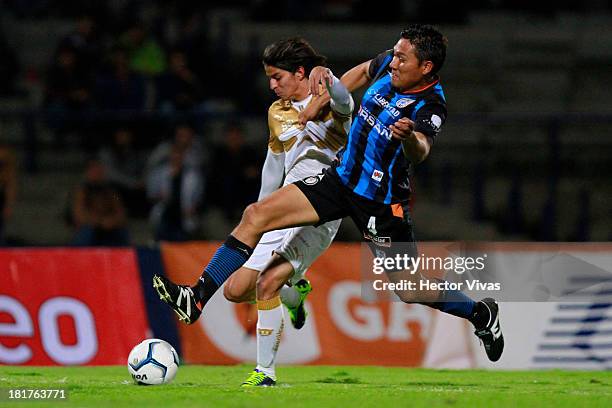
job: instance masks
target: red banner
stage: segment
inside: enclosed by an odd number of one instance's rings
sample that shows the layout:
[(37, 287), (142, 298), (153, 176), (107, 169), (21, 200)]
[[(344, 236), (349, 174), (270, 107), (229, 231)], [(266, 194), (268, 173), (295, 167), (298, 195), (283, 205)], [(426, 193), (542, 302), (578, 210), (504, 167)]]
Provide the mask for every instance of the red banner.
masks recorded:
[[(344, 244), (336, 243), (313, 264), (307, 275), (315, 288), (306, 303), (310, 313), (306, 325), (299, 331), (295, 330), (287, 323), (279, 351), (278, 362), (282, 364), (340, 364), (359, 365), (363, 364), (417, 366), (422, 364), (429, 330), (434, 312), (420, 305), (409, 305), (398, 302), (365, 303), (361, 298), (360, 267), (360, 244)], [(180, 323), (179, 329), (182, 341), (183, 358), (192, 363), (215, 364), (231, 364), (255, 359), (256, 342), (254, 329), (257, 317), (255, 306), (245, 304), (237, 305), (226, 301), (220, 290), (206, 307), (202, 316), (196, 324), (189, 326)], [(161, 249), (168, 277), (176, 282), (193, 284), (217, 248), (217, 244), (205, 243), (189, 243), (185, 244), (166, 244)]]
[(16, 250), (0, 250), (0, 364), (21, 365), (96, 365), (125, 364), (128, 354), (132, 347), (146, 337), (147, 321), (135, 253), (130, 249), (20, 249)]

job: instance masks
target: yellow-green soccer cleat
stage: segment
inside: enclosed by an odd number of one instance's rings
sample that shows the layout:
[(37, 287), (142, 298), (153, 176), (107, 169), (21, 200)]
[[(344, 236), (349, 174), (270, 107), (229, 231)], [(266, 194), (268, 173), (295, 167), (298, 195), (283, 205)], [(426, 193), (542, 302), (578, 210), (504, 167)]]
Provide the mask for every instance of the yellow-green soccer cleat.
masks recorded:
[(262, 372), (256, 369), (254, 369), (246, 380), (242, 383), (241, 387), (246, 387), (244, 388), (253, 387), (268, 387), (276, 385), (276, 381)]
[(293, 285), (300, 295), (300, 301), (297, 306), (291, 307), (286, 305), (290, 316), (291, 323), (295, 329), (301, 329), (304, 325), (308, 314), (305, 308), (305, 300), (307, 296), (312, 290), (312, 286), (309, 281), (305, 279), (302, 279)]

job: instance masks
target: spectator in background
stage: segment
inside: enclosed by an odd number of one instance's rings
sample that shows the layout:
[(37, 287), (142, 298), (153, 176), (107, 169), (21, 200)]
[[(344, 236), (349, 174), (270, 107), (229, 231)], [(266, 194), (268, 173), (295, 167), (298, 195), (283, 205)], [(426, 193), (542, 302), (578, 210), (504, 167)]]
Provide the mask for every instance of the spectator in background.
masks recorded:
[(122, 47), (127, 50), (129, 61), (129, 67), (136, 72), (148, 76), (154, 76), (162, 73), (166, 68), (166, 57), (164, 49), (158, 43), (149, 33), (142, 23), (135, 23), (130, 26), (121, 36), (119, 41)]
[(100, 60), (99, 54), (100, 48), (95, 30), (96, 26), (93, 16), (87, 15), (81, 15), (77, 20), (75, 29), (64, 37), (60, 42), (58, 49), (70, 48), (75, 53), (77, 66), (92, 76)]
[(200, 168), (188, 165), (185, 160), (186, 151), (182, 149), (177, 145), (173, 145), (167, 161), (160, 163), (150, 172), (147, 182), (147, 193), (149, 198), (154, 204), (151, 213), (151, 222), (154, 228), (154, 236), (156, 241), (184, 241), (190, 239), (196, 232), (199, 225), (198, 210), (202, 201), (204, 190), (204, 181)]
[(193, 109), (203, 98), (203, 89), (200, 81), (187, 64), (187, 59), (185, 55), (182, 51), (176, 50), (170, 53), (169, 58), (168, 70), (158, 77), (157, 81), (158, 99), (158, 104), (162, 111), (187, 111)]
[(113, 133), (111, 144), (100, 149), (98, 157), (103, 166), (105, 167), (108, 180), (113, 186), (117, 188), (128, 211), (130, 216), (140, 217), (144, 217), (149, 210), (146, 195), (144, 177), (144, 171), (146, 159), (142, 151), (135, 148), (134, 143), (134, 136), (131, 130), (124, 128), (119, 128)]
[(237, 219), (248, 204), (257, 201), (259, 189), (261, 162), (261, 157), (246, 143), (243, 131), (240, 125), (235, 123), (229, 123), (225, 128), (222, 143), (214, 149), (213, 158), (209, 180), (212, 204), (219, 206), (224, 212), (228, 220), (233, 221)]
[(55, 130), (56, 141), (61, 145), (66, 133), (79, 130), (79, 116), (88, 113), (92, 108), (92, 83), (90, 75), (77, 62), (76, 52), (71, 47), (63, 47), (58, 50), (51, 65), (48, 70), (46, 77), (44, 105), (49, 115), (49, 126)]
[(75, 51), (69, 47), (64, 47), (57, 50), (54, 61), (48, 69), (46, 80), (46, 99), (47, 105), (56, 105), (72, 111), (80, 111), (89, 106), (91, 102), (91, 78), (85, 69), (77, 63), (77, 57)]
[[(205, 14), (204, 10), (194, 10), (189, 5), (185, 6), (179, 6), (179, 11), (174, 31), (165, 36), (173, 49), (181, 50), (185, 56), (189, 67), (202, 82), (202, 86), (206, 89), (206, 96), (227, 96), (227, 89), (217, 95), (213, 95), (211, 91), (213, 87), (220, 87), (215, 76), (215, 66), (224, 64), (220, 61), (218, 62), (213, 58), (212, 49), (216, 42), (209, 35), (209, 30), (206, 23)], [(220, 37), (226, 33), (219, 33)]]
[(0, 96), (11, 96), (18, 93), (17, 84), (20, 71), (20, 65), (14, 49), (9, 44), (2, 30), (0, 28)]
[(12, 215), (16, 199), (17, 181), (17, 173), (15, 156), (13, 150), (8, 146), (0, 144), (0, 246), (5, 245), (6, 241), (4, 230), (7, 222)]
[(156, 146), (149, 156), (147, 163), (147, 172), (170, 161), (170, 157), (173, 149), (177, 149), (182, 152), (183, 160), (185, 166), (194, 168), (200, 171), (205, 163), (206, 157), (202, 144), (197, 136), (193, 127), (187, 123), (181, 123), (175, 127), (173, 139), (169, 141), (165, 141)]
[(100, 161), (93, 159), (87, 163), (84, 180), (78, 187), (74, 195), (72, 211), (72, 220), (77, 230), (72, 244), (76, 246), (129, 246), (129, 237), (125, 209), (119, 193), (108, 180), (105, 169)]
[(98, 76), (96, 80), (95, 95), (98, 106), (103, 109), (114, 110), (140, 111), (145, 107), (146, 95), (145, 80), (141, 75), (133, 71), (129, 66), (128, 56), (126, 51), (121, 48), (115, 48), (112, 53), (110, 67), (102, 71)]

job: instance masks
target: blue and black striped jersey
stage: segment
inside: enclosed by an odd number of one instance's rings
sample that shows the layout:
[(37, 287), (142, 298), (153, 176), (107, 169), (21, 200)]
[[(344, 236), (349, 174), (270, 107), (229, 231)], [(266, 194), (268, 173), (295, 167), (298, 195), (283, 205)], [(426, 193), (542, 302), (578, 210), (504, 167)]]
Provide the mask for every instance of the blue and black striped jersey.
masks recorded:
[(389, 66), (394, 52), (390, 50), (377, 56), (370, 64), (369, 75), (373, 80), (362, 99), (358, 113), (355, 117), (348, 138), (347, 145), (340, 154), (340, 162), (336, 164), (334, 170), (341, 181), (355, 193), (366, 198), (385, 204), (404, 202), (410, 198), (410, 182), (411, 164), (404, 156), (400, 142), (392, 137), (392, 132), (388, 127), (404, 116), (415, 122), (414, 129), (429, 137), (432, 142), (446, 119), (447, 113), (444, 93), (438, 79), (426, 87), (416, 91), (402, 93), (392, 86)]

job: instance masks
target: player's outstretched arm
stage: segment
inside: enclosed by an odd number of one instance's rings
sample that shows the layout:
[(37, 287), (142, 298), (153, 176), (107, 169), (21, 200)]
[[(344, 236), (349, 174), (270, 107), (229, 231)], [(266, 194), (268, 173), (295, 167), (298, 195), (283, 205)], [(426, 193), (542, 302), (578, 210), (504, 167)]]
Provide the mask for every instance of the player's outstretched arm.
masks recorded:
[(352, 92), (363, 87), (367, 85), (371, 79), (369, 73), (370, 64), (372, 60), (368, 60), (352, 68), (342, 75), (341, 80), (342, 82), (350, 92)]
[[(369, 60), (354, 67), (341, 76), (341, 80), (345, 87), (351, 92), (364, 86), (369, 82), (370, 78), (368, 72), (371, 60)], [(328, 67), (318, 66), (312, 69), (309, 78), (310, 93), (314, 96), (324, 96), (323, 87), (320, 86), (325, 84), (333, 75)]]
[[(309, 84), (310, 92), (313, 96), (312, 102), (299, 114), (299, 120), (302, 125), (316, 117), (322, 108), (330, 102), (331, 97), (326, 87), (320, 85), (325, 84), (324, 78), (330, 72), (327, 67), (317, 66), (312, 69), (309, 76)], [(340, 80), (349, 93), (367, 84), (370, 79), (368, 73), (371, 59), (354, 67), (345, 73)]]
[(341, 81), (333, 75), (332, 71), (328, 69), (328, 75), (324, 79), (324, 83), (331, 98), (331, 108), (342, 115), (348, 115), (352, 113), (354, 107), (353, 100), (349, 91)]

